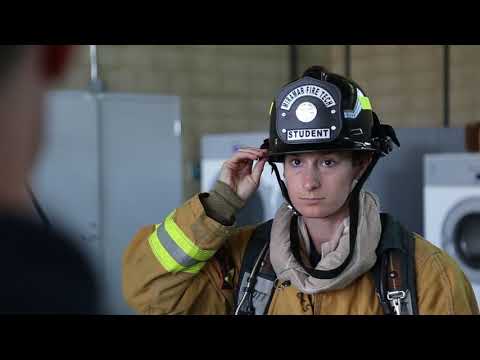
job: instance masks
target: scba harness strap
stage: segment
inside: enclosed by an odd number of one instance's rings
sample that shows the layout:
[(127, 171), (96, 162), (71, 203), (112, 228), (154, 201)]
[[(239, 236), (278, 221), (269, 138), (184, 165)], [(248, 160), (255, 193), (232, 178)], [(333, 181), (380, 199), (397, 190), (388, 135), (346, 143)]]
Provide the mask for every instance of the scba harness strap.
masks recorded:
[[(376, 250), (377, 256), (377, 262), (371, 270), (374, 278), (376, 292), (385, 315), (418, 315), (415, 270), (414, 260), (415, 256), (415, 241), (414, 236), (388, 214), (381, 213), (382, 231), (380, 242)], [(248, 244), (242, 264), (237, 288), (235, 295), (235, 315), (262, 315), (267, 314), (274, 291), (277, 278), (270, 263), (268, 250), (271, 230), (273, 219), (257, 227)]]

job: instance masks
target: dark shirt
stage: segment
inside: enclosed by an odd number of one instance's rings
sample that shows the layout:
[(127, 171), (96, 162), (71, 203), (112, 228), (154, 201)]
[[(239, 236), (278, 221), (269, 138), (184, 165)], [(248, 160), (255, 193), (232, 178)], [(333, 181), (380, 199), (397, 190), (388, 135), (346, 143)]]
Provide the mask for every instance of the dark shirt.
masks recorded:
[(56, 230), (50, 230), (31, 219), (15, 215), (0, 213), (0, 313), (9, 314), (33, 313), (38, 314), (93, 314), (98, 313), (98, 290), (94, 275), (87, 261), (70, 240), (62, 233)]

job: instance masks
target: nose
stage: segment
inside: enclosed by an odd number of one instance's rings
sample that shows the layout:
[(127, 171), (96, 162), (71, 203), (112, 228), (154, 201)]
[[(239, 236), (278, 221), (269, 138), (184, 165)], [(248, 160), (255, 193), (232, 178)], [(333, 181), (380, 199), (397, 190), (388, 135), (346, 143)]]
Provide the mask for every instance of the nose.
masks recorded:
[(308, 191), (312, 191), (320, 187), (321, 185), (319, 173), (310, 167), (307, 167), (303, 173), (303, 177), (302, 182), (304, 190)]

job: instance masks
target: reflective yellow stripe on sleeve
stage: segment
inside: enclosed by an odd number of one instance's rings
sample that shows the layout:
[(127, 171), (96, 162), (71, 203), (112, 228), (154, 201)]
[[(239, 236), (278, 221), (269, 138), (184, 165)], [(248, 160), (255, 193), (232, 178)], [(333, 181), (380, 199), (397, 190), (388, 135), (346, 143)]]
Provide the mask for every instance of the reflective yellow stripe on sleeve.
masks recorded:
[(174, 211), (166, 218), (164, 223), (155, 226), (155, 230), (150, 236), (148, 240), (153, 253), (162, 266), (169, 272), (181, 272), (198, 273), (205, 264), (216, 252), (212, 250), (204, 250), (195, 245), (183, 232), (173, 220)]

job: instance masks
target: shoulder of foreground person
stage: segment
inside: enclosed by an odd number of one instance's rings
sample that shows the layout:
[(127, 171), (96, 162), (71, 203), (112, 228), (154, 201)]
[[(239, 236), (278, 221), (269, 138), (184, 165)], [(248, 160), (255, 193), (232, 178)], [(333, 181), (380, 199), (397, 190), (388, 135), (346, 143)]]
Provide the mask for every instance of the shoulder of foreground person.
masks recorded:
[(3, 213), (0, 217), (0, 251), (2, 259), (0, 263), (0, 276), (2, 280), (2, 295), (0, 295), (0, 312), (5, 313), (39, 313), (62, 314), (94, 314), (99, 312), (98, 295), (98, 284), (94, 274), (88, 262), (72, 241), (63, 233), (57, 230), (48, 230), (30, 219)]

